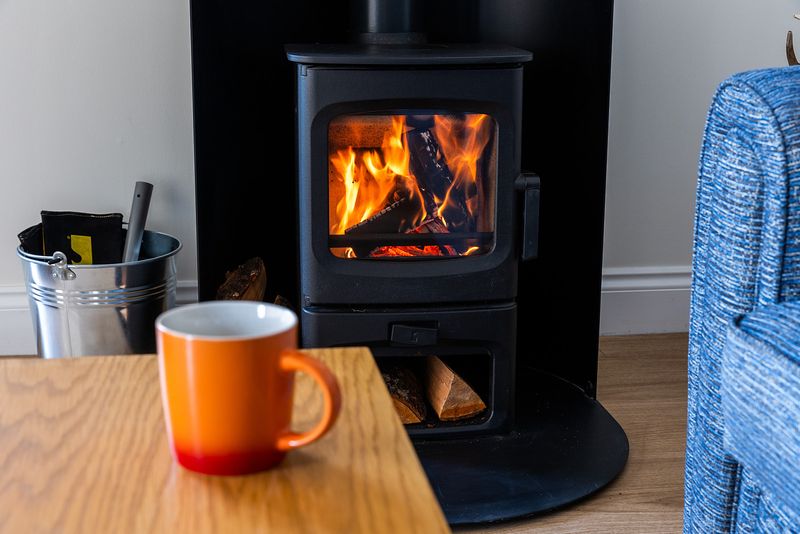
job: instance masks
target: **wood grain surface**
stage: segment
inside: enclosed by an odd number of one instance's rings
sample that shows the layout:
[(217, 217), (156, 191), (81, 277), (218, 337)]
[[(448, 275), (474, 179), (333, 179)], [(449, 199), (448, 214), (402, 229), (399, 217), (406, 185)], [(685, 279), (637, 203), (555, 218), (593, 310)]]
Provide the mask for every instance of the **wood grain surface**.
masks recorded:
[(554, 534), (676, 534), (681, 532), (682, 524), (687, 395), (687, 334), (661, 334), (640, 336), (618, 336), (601, 338), (599, 363), (598, 398), (625, 430), (630, 442), (630, 457), (625, 470), (615, 481), (595, 495), (577, 504), (541, 517), (492, 526), (456, 529), (456, 533), (507, 534), (539, 533)]
[[(450, 532), (368, 350), (356, 348), (308, 351), (328, 364), (341, 381), (343, 406), (340, 420), (328, 436), (306, 448), (290, 453), (286, 461), (274, 470), (244, 477), (209, 477), (186, 471), (173, 462), (169, 454), (160, 400), (157, 364), (154, 356), (91, 357), (59, 360), (0, 359), (0, 529), (4, 532), (188, 532), (357, 533), (406, 532), (426, 534)], [(309, 378), (299, 374), (295, 399), (295, 428), (307, 428), (321, 411), (321, 398)]]

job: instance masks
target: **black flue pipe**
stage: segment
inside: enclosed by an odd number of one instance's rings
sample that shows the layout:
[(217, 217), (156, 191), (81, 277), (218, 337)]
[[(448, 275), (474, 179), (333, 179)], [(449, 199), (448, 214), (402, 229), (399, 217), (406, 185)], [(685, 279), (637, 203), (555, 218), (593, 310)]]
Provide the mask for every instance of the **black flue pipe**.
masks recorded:
[(419, 0), (354, 0), (352, 4), (356, 31), (359, 41), (370, 44), (409, 44), (425, 42), (425, 38), (419, 19)]

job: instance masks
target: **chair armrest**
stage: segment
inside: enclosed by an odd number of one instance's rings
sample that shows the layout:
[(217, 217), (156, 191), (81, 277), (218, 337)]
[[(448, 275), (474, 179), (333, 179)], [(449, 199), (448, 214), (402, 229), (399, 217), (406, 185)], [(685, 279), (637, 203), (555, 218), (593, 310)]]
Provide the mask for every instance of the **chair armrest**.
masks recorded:
[(748, 468), (764, 491), (768, 491), (775, 503), (788, 510), (800, 511), (800, 302), (791, 302), (761, 308), (734, 320), (729, 329), (723, 359), (721, 396), (725, 427), (724, 444), (726, 451)]

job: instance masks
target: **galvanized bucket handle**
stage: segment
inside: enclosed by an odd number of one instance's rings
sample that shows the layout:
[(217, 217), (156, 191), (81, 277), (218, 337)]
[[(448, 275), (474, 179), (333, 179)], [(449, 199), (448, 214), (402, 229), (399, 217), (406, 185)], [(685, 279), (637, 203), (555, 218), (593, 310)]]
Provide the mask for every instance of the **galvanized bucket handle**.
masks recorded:
[(68, 267), (68, 259), (66, 255), (59, 251), (55, 251), (52, 258), (48, 258), (46, 261), (51, 267), (51, 276), (55, 279), (64, 281), (73, 280), (76, 278), (75, 272)]

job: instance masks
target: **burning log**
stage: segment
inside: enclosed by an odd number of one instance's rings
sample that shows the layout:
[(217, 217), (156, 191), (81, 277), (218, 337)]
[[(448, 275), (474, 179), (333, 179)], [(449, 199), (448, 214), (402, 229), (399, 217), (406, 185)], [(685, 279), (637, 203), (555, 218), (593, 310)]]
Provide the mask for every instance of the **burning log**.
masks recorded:
[(422, 422), (428, 414), (425, 404), (421, 386), (415, 374), (410, 370), (404, 367), (394, 366), (382, 375), (393, 401), (394, 406), (403, 424), (410, 424)]
[(420, 234), (450, 233), (447, 227), (442, 219), (438, 217), (428, 219), (407, 233)]
[(418, 186), (424, 198), (425, 207), (428, 214), (438, 214), (439, 205), (447, 200), (447, 205), (445, 205), (447, 226), (450, 231), (467, 231), (470, 218), (463, 189), (455, 185), (455, 178), (450, 170), (433, 133), (428, 128), (419, 128), (407, 132), (407, 141), (410, 154), (409, 166), (411, 171), (416, 178)]
[(421, 204), (419, 198), (413, 198), (412, 192), (406, 186), (404, 177), (397, 177), (396, 185), (386, 196), (381, 205), (386, 207), (364, 220), (346, 229), (344, 233), (357, 235), (381, 233), (398, 233), (406, 231), (411, 225), (415, 216), (420, 212)]
[(370, 254), (371, 257), (388, 257), (392, 256), (399, 257), (412, 257), (435, 256), (444, 256), (441, 250), (441, 247), (434, 245), (428, 245), (424, 246), (385, 246), (374, 249)]
[[(374, 233), (398, 233), (400, 228), (405, 220), (412, 214), (408, 208), (408, 198), (404, 198), (391, 204), (367, 219), (345, 230), (345, 235), (351, 234), (360, 235)], [(354, 246), (353, 250), (358, 258), (370, 256), (371, 247), (358, 246)]]
[(266, 271), (264, 263), (262, 259), (257, 256), (248, 260), (233, 271), (226, 273), (226, 279), (219, 288), (216, 295), (216, 300), (244, 300), (259, 301), (263, 300), (266, 287)]
[[(371, 251), (370, 256), (377, 257), (395, 256), (402, 257), (429, 256), (457, 256), (458, 254), (452, 246), (448, 245), (425, 245), (423, 246), (386, 246), (377, 248)], [(450, 233), (444, 223), (440, 218), (436, 217), (427, 220), (415, 228), (405, 233), (410, 234), (431, 234)]]
[(472, 417), (477, 415), (486, 409), (486, 405), (477, 394), (465, 381), (440, 359), (435, 356), (428, 356), (427, 361), (426, 390), (428, 399), (441, 421), (452, 421)]
[(354, 234), (395, 233), (399, 233), (403, 224), (409, 217), (413, 216), (413, 212), (409, 208), (410, 200), (406, 197), (392, 203), (363, 221), (356, 224), (345, 230), (345, 234)]

